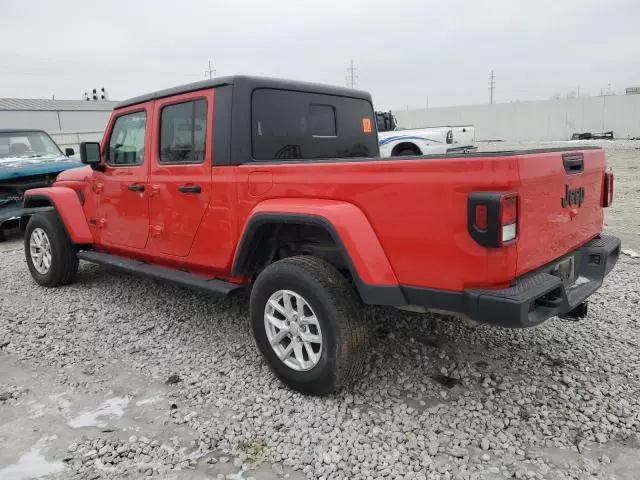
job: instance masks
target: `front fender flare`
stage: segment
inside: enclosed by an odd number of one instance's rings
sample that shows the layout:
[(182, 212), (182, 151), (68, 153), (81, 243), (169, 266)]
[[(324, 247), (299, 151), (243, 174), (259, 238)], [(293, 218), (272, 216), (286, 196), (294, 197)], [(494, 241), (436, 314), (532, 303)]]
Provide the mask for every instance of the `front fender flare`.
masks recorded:
[(74, 189), (63, 187), (47, 187), (27, 190), (24, 195), (24, 207), (27, 209), (34, 206), (41, 206), (47, 202), (54, 207), (61, 219), (73, 243), (78, 244), (92, 244), (94, 240), (90, 230), (79, 197)]
[(391, 265), (370, 223), (362, 211), (356, 206), (350, 203), (332, 200), (310, 199), (275, 199), (262, 202), (253, 209), (244, 227), (241, 239), (235, 253), (232, 270), (233, 276), (245, 273), (240, 270), (244, 256), (249, 254), (251, 238), (260, 226), (266, 223), (291, 223), (316, 225), (325, 229), (331, 236), (343, 255), (362, 299), (366, 304), (389, 305), (405, 305), (406, 301)]

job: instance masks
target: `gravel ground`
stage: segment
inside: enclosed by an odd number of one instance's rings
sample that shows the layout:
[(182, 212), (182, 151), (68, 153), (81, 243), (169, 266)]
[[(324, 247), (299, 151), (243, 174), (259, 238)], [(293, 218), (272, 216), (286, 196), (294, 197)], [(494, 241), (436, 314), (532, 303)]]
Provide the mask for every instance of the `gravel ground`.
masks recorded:
[[(640, 306), (640, 260), (625, 255), (590, 303), (589, 318), (579, 323), (551, 320), (536, 329), (504, 330), (437, 316), (412, 314), (388, 309), (367, 310), (377, 340), (361, 381), (331, 398), (308, 398), (283, 388), (272, 376), (253, 345), (245, 299), (218, 301), (155, 282), (115, 273), (82, 263), (77, 284), (55, 290), (36, 287), (27, 271), (19, 237), (0, 245), (0, 454), (0, 479), (53, 478), (57, 479), (126, 478), (229, 479), (317, 478), (354, 479), (392, 478), (403, 479), (599, 478), (636, 479), (640, 466), (640, 342), (637, 313)], [(620, 224), (637, 250), (639, 229), (613, 212), (607, 219), (609, 230), (617, 234)], [(636, 179), (617, 189), (616, 203), (637, 212)], [(634, 153), (631, 147), (609, 150), (611, 164), (623, 157), (628, 175)]]

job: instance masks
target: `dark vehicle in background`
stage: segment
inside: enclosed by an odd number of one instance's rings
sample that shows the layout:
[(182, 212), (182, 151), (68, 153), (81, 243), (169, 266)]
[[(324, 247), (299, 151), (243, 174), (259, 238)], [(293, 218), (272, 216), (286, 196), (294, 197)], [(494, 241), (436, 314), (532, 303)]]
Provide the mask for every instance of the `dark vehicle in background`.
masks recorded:
[(0, 241), (5, 240), (4, 230), (18, 226), (22, 214), (22, 199), (25, 191), (30, 188), (44, 187), (52, 185), (59, 173), (66, 170), (82, 166), (81, 161), (70, 158), (76, 152), (71, 148), (66, 148), (64, 154), (55, 142), (45, 131), (39, 130), (13, 129), (9, 130), (0, 130)]
[(571, 140), (614, 140), (614, 131), (607, 131), (609, 132), (595, 133), (588, 132), (576, 133), (572, 134)]

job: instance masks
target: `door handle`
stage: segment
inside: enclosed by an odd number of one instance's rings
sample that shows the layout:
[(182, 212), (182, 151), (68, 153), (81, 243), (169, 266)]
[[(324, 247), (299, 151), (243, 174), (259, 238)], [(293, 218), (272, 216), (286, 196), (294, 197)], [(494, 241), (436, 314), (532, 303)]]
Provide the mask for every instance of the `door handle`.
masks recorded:
[(201, 186), (197, 185), (180, 185), (178, 188), (179, 191), (183, 193), (194, 193), (198, 194), (202, 192)]
[(138, 192), (142, 192), (145, 190), (145, 186), (143, 184), (136, 183), (128, 185), (128, 190)]

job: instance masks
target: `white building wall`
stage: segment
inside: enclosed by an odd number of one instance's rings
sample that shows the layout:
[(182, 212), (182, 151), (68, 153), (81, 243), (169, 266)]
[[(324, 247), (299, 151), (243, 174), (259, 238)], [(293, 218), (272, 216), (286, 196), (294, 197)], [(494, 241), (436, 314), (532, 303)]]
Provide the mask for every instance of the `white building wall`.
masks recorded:
[(79, 144), (84, 141), (92, 141), (101, 142), (103, 135), (103, 129), (98, 131), (65, 132), (49, 132), (50, 135), (62, 150), (68, 147), (73, 148), (78, 155), (79, 153)]
[(399, 126), (405, 128), (415, 128), (429, 126), (471, 124), (476, 127), (476, 139), (481, 140), (525, 141), (530, 140), (567, 140), (575, 132), (601, 132), (613, 130), (615, 138), (640, 137), (640, 95), (620, 95), (618, 96), (586, 97), (577, 99), (483, 105), (405, 110), (399, 110), (392, 112), (397, 116)]
[(0, 129), (38, 129), (46, 131), (63, 150), (67, 147), (73, 148), (78, 152), (80, 141), (101, 141), (105, 127), (111, 114), (111, 110), (93, 111), (71, 110), (0, 110)]
[(0, 111), (0, 129), (40, 129), (48, 132), (61, 130), (58, 120), (57, 112), (53, 111), (17, 111)]
[(110, 117), (111, 111), (59, 111), (62, 128), (61, 131), (93, 131), (98, 130), (102, 131), (105, 129), (107, 122)]

